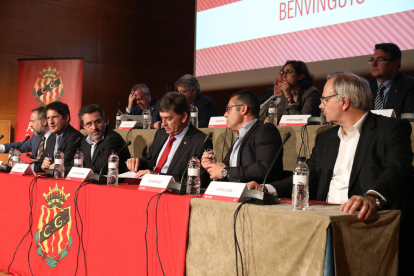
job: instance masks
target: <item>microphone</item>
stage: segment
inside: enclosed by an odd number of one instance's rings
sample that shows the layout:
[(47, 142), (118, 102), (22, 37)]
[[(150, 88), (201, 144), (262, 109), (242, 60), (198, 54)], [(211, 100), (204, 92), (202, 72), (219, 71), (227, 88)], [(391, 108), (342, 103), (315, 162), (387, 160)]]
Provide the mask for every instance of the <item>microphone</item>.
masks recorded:
[[(106, 177), (103, 177), (101, 178), (103, 168), (109, 163), (109, 160), (108, 160), (105, 165), (101, 167), (99, 174), (93, 173), (95, 174), (92, 174), (90, 179), (91, 181), (91, 182), (99, 184), (106, 184)], [(117, 155), (126, 147), (130, 145), (131, 145), (131, 141), (127, 141), (121, 148), (121, 149), (116, 152)]]
[(119, 101), (119, 102), (116, 108), (111, 114), (108, 118), (107, 123), (108, 125), (109, 123), (110, 119), (113, 115), (118, 110), (120, 105), (121, 105), (122, 101), (123, 100)]
[(24, 142), (23, 140), (21, 144), (20, 142), (20, 145), (18, 146), (19, 152), (21, 150), (21, 146), (28, 140), (30, 139), (30, 135), (28, 134), (26, 134), (26, 136), (24, 140)]
[(261, 191), (255, 190), (249, 190), (244, 193), (244, 197), (246, 198), (250, 198), (254, 204), (263, 205), (268, 205), (279, 204), (280, 202), (278, 198), (268, 193), (265, 193), (264, 190), (265, 184), (268, 177), (274, 166), (282, 151), (284, 145), (288, 140), (291, 136), (291, 132), (286, 132), (283, 139), (282, 144), (278, 151), (269, 168), (266, 174), (262, 185), (262, 189)]
[(0, 135), (0, 141), (3, 137), (4, 139), (4, 135)]
[(197, 158), (200, 159), (203, 153), (203, 149), (204, 149), (206, 144), (209, 139), (210, 141), (213, 135), (213, 132), (208, 132), (210, 133), (207, 133), (205, 140), (204, 140), (202, 145), (199, 148), (197, 152)]
[[(46, 176), (53, 177), (54, 177), (54, 170), (52, 169), (47, 169), (46, 172)], [(71, 150), (82, 138), (83, 137), (78, 137), (72, 145), (72, 146), (67, 149), (67, 151)], [(65, 172), (65, 174), (68, 173), (70, 172)], [(54, 161), (54, 156), (53, 159)]]

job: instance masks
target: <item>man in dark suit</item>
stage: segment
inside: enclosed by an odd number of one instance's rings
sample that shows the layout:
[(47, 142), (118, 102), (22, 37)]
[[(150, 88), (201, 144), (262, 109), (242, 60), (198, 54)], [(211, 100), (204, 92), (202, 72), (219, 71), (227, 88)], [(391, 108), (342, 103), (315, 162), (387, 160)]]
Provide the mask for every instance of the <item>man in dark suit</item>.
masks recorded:
[(263, 123), (268, 116), (270, 103), (272, 101), (274, 101), (277, 105), (280, 103), (283, 92), (281, 89), (282, 77), (279, 71), (278, 71), (274, 82), (273, 84), (273, 88), (267, 88), (262, 94), (259, 99), (260, 109), (260, 113), (259, 118)]
[(76, 152), (76, 148), (80, 147), (80, 141), (83, 136), (79, 131), (73, 128), (70, 124), (70, 114), (68, 105), (61, 102), (52, 102), (46, 106), (47, 114), (47, 120), (51, 134), (46, 143), (46, 147), (40, 160), (35, 163), (35, 171), (45, 171), (48, 169), (54, 169), (54, 158), (57, 150), (60, 148), (64, 155), (64, 160), (65, 174), (68, 174), (73, 162), (74, 155)]
[(190, 104), (190, 107), (195, 106), (198, 110), (198, 128), (207, 128), (211, 117), (219, 116), (218, 108), (214, 102), (210, 97), (201, 94), (200, 89), (200, 85), (197, 79), (193, 76), (189, 74), (186, 74), (179, 79), (175, 84), (177, 91), (184, 94)]
[[(125, 145), (125, 141), (119, 133), (115, 132), (111, 126), (104, 123), (105, 117), (102, 106), (96, 104), (92, 104), (81, 107), (81, 108), (78, 114), (84, 128), (87, 132), (89, 134), (82, 139), (80, 148), (84, 156), (83, 167), (87, 168), (91, 168), (94, 173), (101, 173), (106, 174), (108, 167), (108, 159), (113, 149), (116, 153)], [(119, 173), (123, 173), (127, 171), (126, 162), (131, 156), (128, 147), (124, 147), (118, 154), (119, 160)]]
[[(135, 177), (140, 178), (147, 174), (161, 174), (172, 175), (176, 181), (180, 181), (183, 174), (187, 170), (187, 165), (192, 153), (198, 154), (204, 149), (212, 148), (212, 143), (210, 139), (203, 145), (207, 135), (193, 127), (189, 121), (189, 106), (188, 101), (184, 95), (177, 92), (169, 92), (162, 97), (159, 107), (163, 128), (158, 130), (155, 135), (153, 142), (149, 149), (147, 156), (142, 158), (132, 158), (127, 161), (127, 168), (138, 173)], [(202, 167), (200, 179), (201, 183), (201, 187), (206, 187), (209, 182), (209, 176)]]
[[(158, 104), (159, 106), (159, 100), (152, 98), (150, 92), (148, 88), (145, 84), (137, 84), (132, 87), (131, 92), (129, 96), (128, 102), (128, 106), (126, 109), (126, 113), (132, 115), (142, 115), (143, 111), (148, 108), (150, 111), (151, 117), (151, 121), (152, 125), (157, 125), (161, 120), (159, 113)], [(135, 100), (137, 105), (133, 107)]]
[[(266, 174), (274, 158), (282, 143), (280, 134), (277, 128), (272, 124), (263, 124), (258, 118), (260, 109), (257, 97), (251, 91), (241, 91), (232, 95), (226, 110), (225, 116), (227, 119), (227, 124), (229, 129), (237, 133), (238, 139), (230, 149), (222, 163), (211, 163), (209, 157), (209, 153), (204, 153), (202, 159), (202, 165), (209, 173), (211, 179), (222, 179), (234, 182), (245, 182), (253, 180), (259, 182), (263, 181)], [(282, 155), (281, 155), (269, 179), (274, 180), (281, 179), (283, 171)]]
[(394, 109), (397, 117), (400, 118), (403, 113), (414, 113), (414, 77), (407, 76), (398, 71), (401, 66), (401, 51), (397, 45), (390, 43), (383, 43), (381, 44), (376, 44), (374, 54), (369, 60), (371, 73), (374, 78), (369, 81), (373, 96), (372, 101), (372, 108), (377, 109)]
[[(0, 153), (5, 153), (9, 152), (11, 148), (18, 148), (22, 153), (27, 152), (31, 152), (31, 154), (35, 158), (31, 161), (36, 161), (39, 151), (39, 146), (43, 140), (42, 146), (44, 147), (45, 141), (50, 134), (49, 128), (47, 123), (46, 114), (46, 107), (39, 107), (34, 109), (33, 108), (30, 119), (29, 127), (33, 130), (34, 134), (30, 139), (25, 142), (17, 142), (1, 145), (0, 146)], [(41, 152), (44, 150), (42, 148)]]
[[(400, 239), (400, 272), (405, 270), (406, 261), (412, 256), (406, 253), (413, 248), (413, 209), (412, 205), (413, 191), (413, 156), (410, 137), (412, 130), (409, 121), (376, 115), (370, 112), (371, 101), (372, 95), (367, 81), (350, 73), (345, 73), (334, 76), (326, 83), (320, 107), (324, 109), (327, 120), (339, 126), (324, 131), (318, 135), (310, 158), (307, 163), (310, 171), (309, 178), (309, 187), (310, 199), (325, 201), (332, 203), (341, 204), (340, 211), (352, 214), (359, 210), (358, 219), (367, 219), (372, 213), (382, 209), (397, 209), (402, 211)], [(281, 181), (271, 183), (279, 197), (291, 197), (292, 187), (292, 177)], [(261, 187), (252, 181), (248, 184), (251, 189), (255, 188), (261, 191)], [(271, 188), (267, 185), (270, 193)]]

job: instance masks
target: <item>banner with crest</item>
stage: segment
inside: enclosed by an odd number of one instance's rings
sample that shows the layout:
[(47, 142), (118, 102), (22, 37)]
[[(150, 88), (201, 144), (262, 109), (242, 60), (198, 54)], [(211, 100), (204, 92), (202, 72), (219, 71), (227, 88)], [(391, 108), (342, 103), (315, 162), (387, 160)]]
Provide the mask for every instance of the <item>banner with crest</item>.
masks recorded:
[(28, 127), (30, 120), (31, 110), (40, 106), (44, 106), (55, 101), (60, 101), (69, 105), (71, 117), (71, 125), (76, 129), (80, 130), (80, 121), (77, 115), (82, 103), (83, 59), (18, 59), (18, 96), (17, 119), (15, 141), (21, 141), (25, 138), (26, 134), (33, 135), (32, 130)]

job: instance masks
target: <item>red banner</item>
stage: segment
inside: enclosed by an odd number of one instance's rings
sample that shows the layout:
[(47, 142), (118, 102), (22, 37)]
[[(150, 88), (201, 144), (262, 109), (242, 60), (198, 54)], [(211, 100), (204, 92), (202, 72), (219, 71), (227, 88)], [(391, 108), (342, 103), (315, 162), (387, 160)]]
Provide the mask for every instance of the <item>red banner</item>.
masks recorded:
[(15, 141), (21, 141), (25, 139), (26, 134), (32, 135), (33, 133), (28, 126), (30, 121), (31, 110), (37, 107), (46, 105), (51, 102), (58, 101), (68, 104), (71, 115), (71, 125), (75, 128), (79, 130), (80, 126), (80, 121), (77, 115), (81, 106), (82, 98), (83, 64), (83, 59), (45, 59), (43, 60), (19, 60), (18, 69), (18, 103)]

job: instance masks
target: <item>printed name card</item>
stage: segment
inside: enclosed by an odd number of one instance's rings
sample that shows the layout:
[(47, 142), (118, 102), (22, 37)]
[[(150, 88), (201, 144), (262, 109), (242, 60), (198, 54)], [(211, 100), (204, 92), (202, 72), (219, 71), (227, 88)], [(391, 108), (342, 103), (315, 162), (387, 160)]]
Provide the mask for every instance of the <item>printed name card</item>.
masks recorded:
[(211, 117), (209, 123), (208, 128), (214, 128), (227, 127), (227, 119), (223, 116), (218, 116), (214, 117)]
[(74, 181), (78, 182), (82, 182), (90, 179), (90, 178), (93, 173), (92, 169), (86, 168), (72, 167), (72, 168), (66, 178), (66, 180)]
[(31, 164), (26, 164), (18, 163), (14, 165), (14, 166), (10, 172), (10, 174), (17, 175), (35, 175), (35, 174), (30, 165)]
[(311, 117), (311, 115), (283, 115), (281, 118), (281, 119), (278, 126), (299, 126), (306, 125), (309, 117)]
[(394, 118), (396, 117), (395, 112), (393, 109), (385, 109), (383, 110), (371, 110), (371, 112), (375, 114), (384, 116), (388, 117), (392, 117)]
[(120, 125), (118, 129), (122, 129), (127, 130), (131, 129), (135, 127), (137, 123), (136, 121), (122, 121), (122, 123)]
[(0, 161), (0, 166), (5, 164), (4, 161)]
[(246, 183), (232, 182), (228, 182), (212, 181), (209, 185), (202, 199), (214, 200), (218, 201), (231, 202), (238, 202), (244, 200), (243, 195), (244, 191), (248, 189)]
[(168, 185), (170, 182), (174, 182), (174, 178), (172, 176), (166, 175), (162, 175), (146, 174), (142, 179), (140, 185), (139, 184), (138, 190), (145, 191), (156, 192), (160, 193), (165, 191), (167, 189)]

